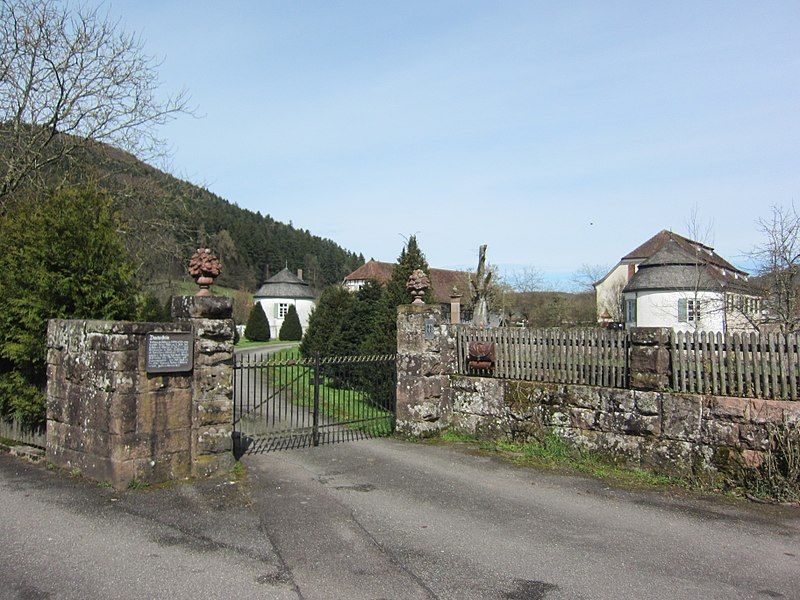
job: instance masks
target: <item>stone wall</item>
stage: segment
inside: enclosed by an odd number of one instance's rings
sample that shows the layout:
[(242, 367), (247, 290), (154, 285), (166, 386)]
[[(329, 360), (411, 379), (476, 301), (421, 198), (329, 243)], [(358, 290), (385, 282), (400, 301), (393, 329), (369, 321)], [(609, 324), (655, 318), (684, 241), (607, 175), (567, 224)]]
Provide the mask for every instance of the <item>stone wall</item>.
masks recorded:
[[(800, 421), (800, 402), (790, 402), (679, 394), (668, 391), (670, 365), (666, 333), (659, 329), (639, 330), (632, 335), (629, 359), (631, 389), (623, 389), (517, 381), (458, 375), (455, 330), (437, 307), (402, 306), (398, 312), (398, 431), (413, 436), (431, 435), (445, 428), (489, 438), (500, 438), (518, 441), (542, 438), (553, 433), (580, 448), (603, 452), (622, 463), (648, 467), (666, 474), (683, 474), (759, 465), (768, 446), (768, 429), (785, 421), (796, 426)], [(433, 324), (426, 340), (425, 321)]]
[[(121, 487), (134, 480), (153, 483), (205, 474), (230, 465), (233, 459), (230, 452), (232, 327), (230, 299), (178, 298), (173, 306), (176, 323), (139, 323), (84, 320), (52, 320), (48, 326), (47, 461), (69, 470), (76, 469), (89, 477)], [(149, 374), (145, 371), (147, 333), (194, 332), (194, 369), (185, 373)]]
[(552, 432), (581, 449), (602, 452), (621, 463), (647, 467), (659, 472), (672, 475), (698, 474), (705, 471), (724, 471), (740, 466), (758, 467), (769, 444), (769, 427), (785, 422), (797, 426), (800, 421), (800, 402), (707, 396), (572, 385), (561, 385), (471, 377), (453, 377), (451, 381), (452, 406), (449, 424), (454, 430), (483, 437), (516, 441), (541, 440)]

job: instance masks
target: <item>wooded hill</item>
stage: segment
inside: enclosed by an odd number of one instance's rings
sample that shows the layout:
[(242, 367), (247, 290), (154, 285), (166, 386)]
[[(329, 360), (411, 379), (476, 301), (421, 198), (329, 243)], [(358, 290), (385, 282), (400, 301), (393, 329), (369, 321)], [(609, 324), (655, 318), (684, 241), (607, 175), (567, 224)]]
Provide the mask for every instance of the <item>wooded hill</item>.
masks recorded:
[[(94, 143), (47, 171), (45, 177), (50, 184), (75, 183), (92, 180), (113, 194), (125, 225), (121, 234), (139, 269), (141, 283), (145, 289), (160, 293), (186, 277), (185, 264), (198, 246), (209, 246), (219, 255), (223, 265), (223, 274), (218, 281), (220, 285), (252, 291), (268, 276), (287, 266), (293, 270), (304, 269), (304, 277), (317, 289), (337, 282), (364, 262), (364, 257), (347, 250), (330, 240), (273, 219), (270, 215), (245, 209), (198, 186), (179, 179), (137, 159), (132, 155), (104, 144)], [(272, 199), (265, 198), (264, 203), (267, 207)]]

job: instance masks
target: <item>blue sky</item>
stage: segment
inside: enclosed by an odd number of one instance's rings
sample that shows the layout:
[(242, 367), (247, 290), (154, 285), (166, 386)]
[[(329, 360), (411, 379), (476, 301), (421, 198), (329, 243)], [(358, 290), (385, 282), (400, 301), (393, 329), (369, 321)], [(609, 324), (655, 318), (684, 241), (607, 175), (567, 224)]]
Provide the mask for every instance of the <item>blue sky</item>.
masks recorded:
[(202, 118), (182, 117), (162, 130), (174, 149), (171, 171), (234, 202), (327, 237), (368, 257), (393, 261), (408, 233), (416, 233), (432, 266), (473, 268), (481, 242), (489, 245), (489, 260), (507, 270), (531, 266), (544, 270), (550, 283), (564, 285), (582, 263), (610, 264), (662, 228), (682, 231), (694, 205), (701, 219), (713, 221), (713, 243), (723, 256), (746, 265), (742, 254), (759, 241), (754, 218), (767, 215), (771, 204), (787, 205), (798, 199), (800, 168), (800, 2), (288, 2), (155, 2), (118, 0), (103, 5), (129, 29), (142, 34), (149, 52), (165, 59), (160, 71), (165, 91), (186, 86)]

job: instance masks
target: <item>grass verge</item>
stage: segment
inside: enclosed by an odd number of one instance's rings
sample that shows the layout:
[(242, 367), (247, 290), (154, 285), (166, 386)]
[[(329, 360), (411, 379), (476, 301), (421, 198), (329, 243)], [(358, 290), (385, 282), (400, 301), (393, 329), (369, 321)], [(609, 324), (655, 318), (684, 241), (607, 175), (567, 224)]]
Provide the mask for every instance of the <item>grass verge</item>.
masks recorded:
[(515, 442), (500, 440), (487, 440), (446, 430), (437, 437), (428, 439), (426, 443), (453, 443), (466, 444), (478, 453), (496, 456), (506, 461), (522, 467), (532, 467), (574, 474), (578, 473), (610, 481), (617, 485), (630, 489), (639, 489), (661, 487), (679, 487), (684, 488), (697, 487), (687, 479), (659, 475), (644, 469), (624, 467), (613, 463), (608, 457), (597, 453), (578, 451), (556, 435), (552, 433), (541, 441)]

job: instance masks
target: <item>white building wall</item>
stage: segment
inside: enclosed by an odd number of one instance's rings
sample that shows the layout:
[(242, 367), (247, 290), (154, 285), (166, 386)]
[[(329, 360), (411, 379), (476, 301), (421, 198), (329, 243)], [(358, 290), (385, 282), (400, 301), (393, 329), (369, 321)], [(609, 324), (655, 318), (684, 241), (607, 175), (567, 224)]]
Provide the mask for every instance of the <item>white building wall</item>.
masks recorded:
[[(624, 300), (636, 299), (636, 324), (626, 323), (626, 327), (669, 327), (676, 331), (725, 331), (725, 313), (722, 293), (713, 292), (700, 292), (678, 291), (644, 291), (625, 293)], [(695, 295), (701, 308), (700, 319), (696, 322), (679, 322), (679, 300), (695, 300)]]
[(621, 293), (628, 280), (628, 269), (629, 265), (620, 263), (599, 283), (595, 286), (596, 292), (597, 316), (598, 320), (605, 311), (613, 317), (619, 314), (620, 308), (619, 308)]
[(353, 293), (357, 292), (366, 284), (366, 280), (345, 280), (343, 283), (345, 289)]
[(279, 332), (284, 320), (283, 318), (279, 316), (279, 304), (294, 305), (298, 313), (299, 320), (304, 334), (305, 333), (310, 315), (315, 305), (314, 300), (303, 298), (299, 299), (279, 298), (259, 298), (255, 300), (261, 304), (269, 322), (270, 326), (271, 339), (277, 339)]

